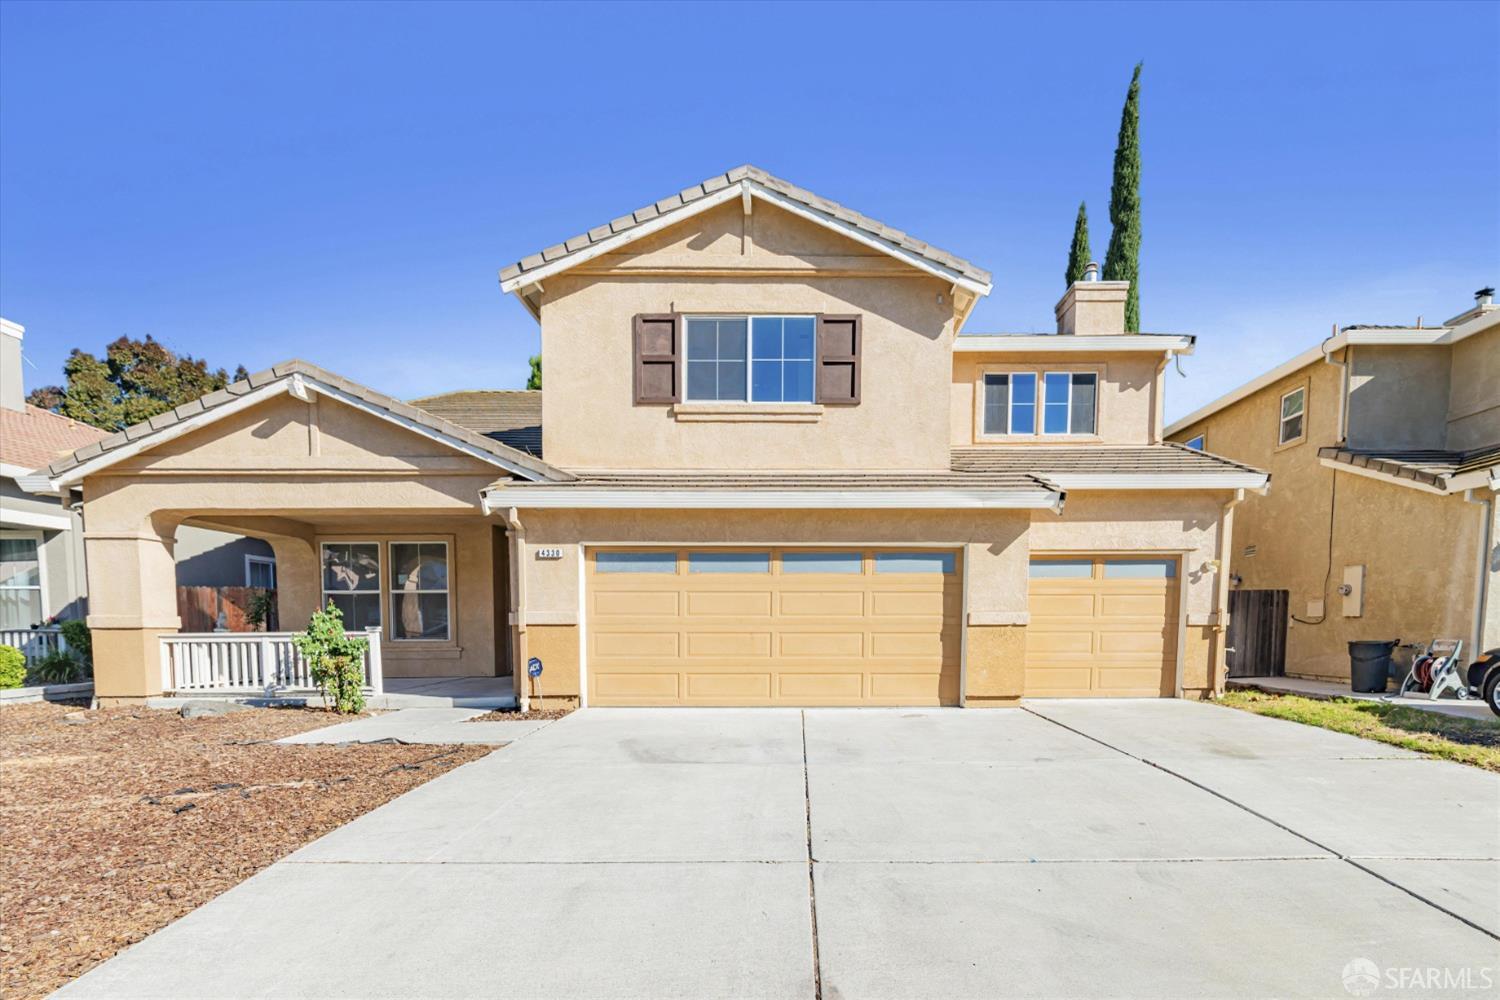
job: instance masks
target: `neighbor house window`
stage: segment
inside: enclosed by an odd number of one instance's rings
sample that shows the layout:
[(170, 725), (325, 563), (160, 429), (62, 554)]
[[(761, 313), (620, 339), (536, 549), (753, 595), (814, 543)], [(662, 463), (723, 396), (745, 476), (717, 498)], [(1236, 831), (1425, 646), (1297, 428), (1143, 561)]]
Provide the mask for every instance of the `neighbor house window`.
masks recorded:
[(449, 611), (448, 545), (444, 542), (391, 542), (389, 547), (391, 571), (390, 587), (392, 616), (391, 633), (394, 640), (446, 640), (450, 638)]
[(253, 588), (274, 589), (276, 585), (275, 580), (275, 560), (272, 558), (246, 555), (245, 559), (246, 565), (246, 586)]
[(1286, 444), (1304, 437), (1306, 387), (1300, 387), (1281, 396), (1278, 444)]
[(814, 402), (815, 319), (809, 316), (701, 317), (687, 319), (687, 360), (686, 397), (687, 401), (779, 402), (808, 403)]
[(332, 602), (341, 611), (346, 628), (356, 630), (379, 626), (381, 622), (380, 547), (379, 543), (326, 543), (322, 545), (323, 607)]
[(33, 537), (0, 536), (0, 629), (28, 629), (44, 620), (38, 538)]
[(1098, 374), (1094, 373), (1048, 372), (1041, 376), (1031, 372), (993, 373), (984, 375), (983, 432), (987, 435), (1091, 435), (1095, 433)]
[(1187, 448), (1200, 451), (1205, 451), (1205, 436), (1200, 434), (1188, 440), (1185, 444)]

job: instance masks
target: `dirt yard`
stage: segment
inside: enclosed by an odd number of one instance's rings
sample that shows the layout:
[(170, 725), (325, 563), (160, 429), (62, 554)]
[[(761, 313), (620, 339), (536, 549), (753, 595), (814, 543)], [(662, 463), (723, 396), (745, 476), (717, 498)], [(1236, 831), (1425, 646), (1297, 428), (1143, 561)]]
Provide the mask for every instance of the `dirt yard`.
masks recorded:
[(41, 997), (299, 847), (427, 780), (491, 751), (488, 747), (352, 746), (275, 746), (265, 742), (339, 721), (326, 711), (262, 708), (186, 721), (173, 711), (138, 709), (80, 710), (75, 707), (36, 703), (0, 709), (0, 995), (10, 1000)]

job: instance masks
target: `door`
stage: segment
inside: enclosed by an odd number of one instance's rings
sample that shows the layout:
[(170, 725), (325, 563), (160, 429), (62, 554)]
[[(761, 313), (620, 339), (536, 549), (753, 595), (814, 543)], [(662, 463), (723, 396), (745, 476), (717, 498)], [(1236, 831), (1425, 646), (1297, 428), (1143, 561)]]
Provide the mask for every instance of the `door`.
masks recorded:
[(1174, 695), (1179, 613), (1177, 557), (1082, 556), (1034, 556), (1030, 562), (1029, 611), (1024, 693), (1028, 697), (1165, 697)]
[(925, 549), (688, 547), (684, 548), (595, 548), (586, 553), (586, 672), (591, 706), (685, 705), (934, 705), (958, 703), (960, 662), (961, 554), (954, 550)]

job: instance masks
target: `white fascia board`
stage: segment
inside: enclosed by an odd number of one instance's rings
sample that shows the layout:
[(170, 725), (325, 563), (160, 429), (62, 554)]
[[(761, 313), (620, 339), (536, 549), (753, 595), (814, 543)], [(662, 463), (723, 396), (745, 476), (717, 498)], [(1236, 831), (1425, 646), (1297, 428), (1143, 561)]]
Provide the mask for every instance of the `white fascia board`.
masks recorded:
[(750, 179), (744, 179), (680, 208), (670, 211), (553, 262), (521, 273), (500, 283), (503, 292), (519, 294), (526, 288), (602, 255), (613, 252), (653, 233), (691, 218), (715, 206), (740, 197), (746, 191), (754, 198), (762, 199), (798, 216), (971, 291), (980, 296), (988, 295), (993, 286), (973, 279), (840, 220), (771, 190)]
[(1500, 325), (1500, 309), (1493, 308), (1472, 317), (1456, 326), (1452, 327), (1442, 342), (1447, 343), (1455, 343)]
[(0, 476), (15, 479), (30, 476), (34, 470), (26, 467), (9, 463), (0, 462)]
[(391, 423), (440, 442), (475, 458), (527, 479), (537, 478), (536, 472), (377, 406), (355, 396), (299, 373), (274, 380), (231, 401), (187, 417), (158, 431), (151, 431), (136, 440), (105, 452), (46, 481), (46, 489), (30, 491), (58, 493), (119, 462), (279, 395), (313, 391), (347, 404)]
[(970, 334), (956, 337), (953, 350), (957, 353), (1018, 353), (1074, 352), (1091, 353), (1141, 352), (1164, 352), (1170, 354), (1192, 354), (1194, 347), (1194, 339), (1187, 336), (1153, 335), (1107, 335), (1089, 336), (1050, 334), (1026, 335), (996, 335)]
[(523, 486), (492, 488), (481, 492), (485, 513), (506, 508), (531, 509), (1021, 509), (1061, 509), (1063, 494), (1055, 491), (958, 489), (864, 490), (747, 490), (713, 489), (686, 490), (610, 489), (567, 487)]
[(1334, 471), (1348, 473), (1378, 480), (1391, 484), (1437, 495), (1449, 496), (1449, 490), (1424, 482), (1391, 474), (1380, 470), (1345, 463), (1329, 458), (1319, 458), (1319, 464)]
[(1448, 328), (1438, 327), (1437, 328), (1369, 329), (1348, 330), (1341, 333), (1335, 340), (1337, 347), (1331, 347), (1330, 351), (1346, 345), (1395, 346), (1425, 346), (1446, 343), (1451, 332)]
[(1487, 487), (1494, 490), (1496, 482), (1500, 480), (1500, 464), (1492, 467), (1474, 470), (1449, 477), (1445, 481), (1447, 492), (1452, 493), (1460, 492), (1467, 489)]
[(1078, 490), (1182, 490), (1205, 489), (1238, 489), (1261, 490), (1267, 486), (1269, 478), (1266, 474), (1241, 471), (1226, 471), (1209, 473), (1040, 473), (1049, 481), (1065, 491)]
[(7, 527), (14, 526), (62, 531), (69, 530), (72, 526), (71, 518), (65, 513), (55, 514), (22, 510), (0, 506), (0, 526)]

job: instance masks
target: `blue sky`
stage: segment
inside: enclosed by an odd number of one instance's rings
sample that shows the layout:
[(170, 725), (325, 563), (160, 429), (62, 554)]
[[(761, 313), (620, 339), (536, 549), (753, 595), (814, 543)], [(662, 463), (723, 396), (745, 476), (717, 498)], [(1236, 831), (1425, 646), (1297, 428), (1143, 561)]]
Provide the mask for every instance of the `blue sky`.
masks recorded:
[(0, 3), (0, 313), (27, 326), (28, 385), (57, 381), (67, 349), (145, 333), (218, 365), (255, 368), (298, 355), (402, 397), (454, 388), (522, 386), (537, 326), (496, 284), (501, 265), (742, 162), (751, 162), (992, 269), (996, 288), (971, 319), (968, 332), (1050, 330), (1077, 202), (1088, 199), (1096, 256), (1108, 242), (1108, 190), (1119, 112), (1133, 62), (1143, 59), (1143, 328), (1200, 335), (1198, 352), (1170, 382), (1169, 416), (1178, 416), (1324, 337), (1333, 323), (1438, 321), (1467, 307), (1474, 289), (1500, 278), (1500, 4), (635, 6), (30, 4)]

